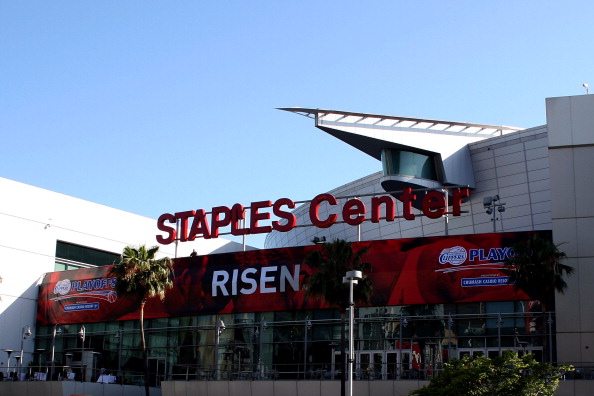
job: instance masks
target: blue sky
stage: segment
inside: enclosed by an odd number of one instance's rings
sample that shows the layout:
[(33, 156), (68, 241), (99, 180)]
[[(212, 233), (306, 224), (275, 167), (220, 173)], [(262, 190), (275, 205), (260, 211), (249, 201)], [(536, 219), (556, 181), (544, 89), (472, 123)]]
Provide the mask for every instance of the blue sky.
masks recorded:
[[(365, 2), (345, 0), (285, 2), (275, 1), (106, 1), (96, 2), (0, 1), (0, 131), (2, 138), (0, 176), (153, 218), (163, 213), (189, 210), (287, 197), (302, 201), (380, 169), (380, 163), (315, 129), (311, 120), (275, 109), (295, 106), (528, 127), (545, 124), (545, 97), (585, 94), (584, 81), (594, 86), (594, 1), (500, 1), (496, 2), (386, 1)], [(254, 238), (248, 242), (261, 247), (264, 238)]]

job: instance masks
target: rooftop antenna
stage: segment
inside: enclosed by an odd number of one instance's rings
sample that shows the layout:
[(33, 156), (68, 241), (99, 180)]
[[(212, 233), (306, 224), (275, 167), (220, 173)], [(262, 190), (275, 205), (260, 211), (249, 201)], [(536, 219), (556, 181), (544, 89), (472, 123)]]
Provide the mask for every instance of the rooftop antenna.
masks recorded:
[(589, 94), (589, 85), (588, 83), (584, 83), (582, 84), (586, 91), (586, 94)]

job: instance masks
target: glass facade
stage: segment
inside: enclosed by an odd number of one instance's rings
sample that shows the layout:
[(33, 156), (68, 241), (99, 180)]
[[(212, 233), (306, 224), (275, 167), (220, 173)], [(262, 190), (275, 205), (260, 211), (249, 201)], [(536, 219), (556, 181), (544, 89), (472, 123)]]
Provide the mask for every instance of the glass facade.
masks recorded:
[(96, 249), (61, 241), (57, 241), (56, 246), (56, 254), (55, 271), (72, 270), (82, 268), (113, 265), (118, 262), (120, 255), (115, 253), (108, 252)]
[(434, 157), (427, 155), (408, 151), (391, 149), (383, 149), (381, 153), (381, 158), (384, 176), (397, 175), (408, 176), (432, 180), (438, 180), (437, 172)]
[[(342, 323), (338, 310), (314, 310), (308, 311), (274, 312), (191, 316), (145, 320), (145, 328), (152, 385), (157, 386), (164, 380), (303, 379), (339, 379), (342, 374), (343, 349), (341, 345)], [(373, 307), (357, 308), (355, 324), (355, 378), (384, 380), (429, 378), (441, 368), (442, 363), (450, 359), (479, 354), (495, 356), (505, 349), (512, 349), (524, 353), (533, 353), (541, 360), (545, 359), (547, 339), (551, 339), (550, 316), (541, 312), (539, 304), (532, 302), (485, 302), (476, 303)], [(79, 334), (81, 325), (60, 325), (62, 332), (54, 338), (53, 333), (54, 326), (41, 326), (37, 329), (36, 348), (39, 352), (39, 365), (48, 368), (51, 364), (50, 352), (55, 344), (55, 364), (54, 377), (65, 376), (68, 369), (80, 378), (85, 372), (86, 380), (96, 381), (102, 373), (108, 373), (120, 382), (131, 384), (143, 383), (139, 321), (121, 321), (117, 322), (84, 324), (86, 333), (84, 344)], [(219, 319), (224, 326), (215, 326)]]

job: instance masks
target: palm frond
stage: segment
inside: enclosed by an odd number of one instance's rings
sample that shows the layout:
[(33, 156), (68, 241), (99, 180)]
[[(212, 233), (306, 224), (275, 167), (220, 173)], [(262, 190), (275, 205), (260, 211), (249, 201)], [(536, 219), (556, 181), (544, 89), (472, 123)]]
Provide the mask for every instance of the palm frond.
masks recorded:
[[(323, 243), (320, 249), (312, 252), (306, 257), (306, 261), (315, 269), (315, 273), (308, 277), (304, 283), (304, 287), (307, 291), (306, 299), (312, 296), (320, 297), (329, 304), (342, 310), (346, 309), (348, 302), (348, 285), (343, 283), (343, 278), (349, 270), (359, 270), (365, 273), (371, 271), (370, 263), (364, 263), (363, 258), (370, 248), (366, 247), (354, 252), (351, 243), (344, 240), (336, 240), (330, 243)], [(365, 277), (358, 284), (354, 291), (354, 298), (356, 302), (366, 304), (370, 302), (373, 291), (373, 285), (371, 279)]]
[(157, 245), (147, 249), (144, 245), (137, 248), (130, 246), (125, 247), (119, 262), (109, 271), (113, 276), (117, 278), (115, 290), (118, 295), (145, 299), (157, 296), (162, 300), (165, 298), (166, 291), (173, 286), (173, 261), (167, 257), (159, 259), (155, 258), (159, 248)]
[(530, 297), (539, 300), (543, 303), (551, 302), (554, 296), (554, 291), (563, 294), (567, 287), (564, 277), (570, 275), (574, 272), (574, 268), (561, 262), (566, 258), (566, 254), (559, 250), (559, 245), (554, 244), (551, 240), (532, 234), (526, 242), (514, 245), (514, 255), (505, 261), (505, 267), (504, 271), (509, 277), (509, 283), (513, 283), (516, 289), (520, 289), (527, 293)]

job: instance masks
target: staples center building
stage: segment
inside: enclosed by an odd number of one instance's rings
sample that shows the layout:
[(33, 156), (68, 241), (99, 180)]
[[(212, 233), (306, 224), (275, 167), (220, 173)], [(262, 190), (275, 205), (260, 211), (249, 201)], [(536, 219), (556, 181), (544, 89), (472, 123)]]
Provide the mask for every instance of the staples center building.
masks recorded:
[[(138, 302), (116, 295), (108, 268), (127, 245), (159, 243), (163, 254), (176, 258), (174, 286), (163, 303), (149, 300), (145, 313), (152, 386), (174, 380), (332, 380), (342, 376), (341, 320), (338, 308), (306, 292), (307, 281), (318, 269), (308, 259), (312, 251), (324, 248), (313, 242), (351, 241), (354, 250), (369, 248), (363, 260), (370, 264), (374, 291), (370, 305), (356, 307), (355, 346), (355, 379), (395, 381), (430, 379), (450, 359), (479, 354), (495, 356), (508, 349), (533, 354), (540, 360), (575, 364), (585, 375), (594, 365), (594, 316), (590, 307), (594, 295), (589, 280), (594, 278), (594, 217), (592, 171), (594, 167), (594, 95), (546, 99), (547, 124), (527, 129), (404, 117), (302, 108), (281, 109), (313, 119), (316, 127), (378, 160), (378, 172), (330, 191), (299, 205), (288, 199), (166, 213), (156, 221), (4, 179), (1, 200), (3, 220), (1, 231), (5, 261), (0, 269), (0, 341), (2, 372), (26, 375), (26, 365), (57, 380), (68, 367), (79, 380), (96, 381), (102, 368), (124, 383), (138, 383), (142, 369), (138, 327)], [(564, 262), (575, 269), (564, 294), (556, 294), (554, 306), (544, 306), (524, 291), (509, 284), (502, 266), (515, 245), (533, 236), (552, 239), (568, 257)], [(218, 237), (220, 231), (241, 235), (268, 233), (265, 250), (257, 250)], [(16, 268), (26, 263), (27, 275)]]

